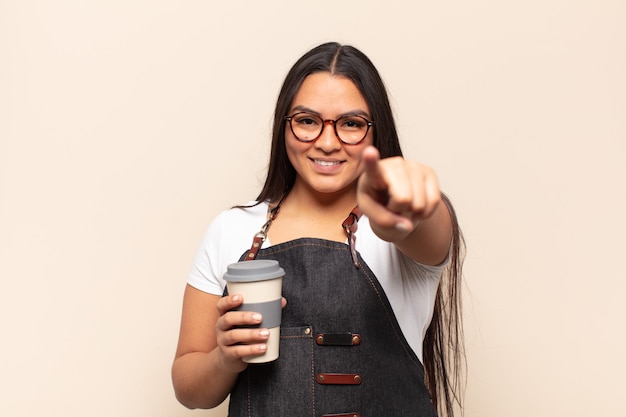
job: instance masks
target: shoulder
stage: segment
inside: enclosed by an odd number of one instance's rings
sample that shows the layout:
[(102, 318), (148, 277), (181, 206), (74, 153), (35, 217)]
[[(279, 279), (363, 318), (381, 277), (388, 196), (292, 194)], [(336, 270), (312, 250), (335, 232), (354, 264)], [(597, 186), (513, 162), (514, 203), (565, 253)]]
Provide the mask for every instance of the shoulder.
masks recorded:
[(213, 220), (212, 224), (216, 223), (220, 224), (225, 223), (255, 220), (259, 218), (263, 218), (266, 216), (268, 205), (267, 203), (258, 203), (253, 201), (245, 204), (228, 209), (223, 211)]
[(231, 243), (235, 244), (239, 243), (242, 239), (247, 239), (251, 240), (253, 235), (261, 226), (265, 220), (267, 209), (267, 204), (262, 203), (257, 205), (253, 202), (243, 207), (235, 207), (224, 211), (217, 215), (210, 224), (203, 238), (202, 246), (208, 248), (215, 246), (222, 247)]
[(189, 284), (198, 289), (213, 294), (221, 294), (224, 288), (223, 275), (228, 265), (237, 262), (242, 254), (249, 248), (255, 233), (259, 230), (265, 220), (268, 204), (252, 202), (242, 207), (237, 207), (226, 210), (217, 215), (210, 224), (203, 237), (195, 258), (188, 280)]

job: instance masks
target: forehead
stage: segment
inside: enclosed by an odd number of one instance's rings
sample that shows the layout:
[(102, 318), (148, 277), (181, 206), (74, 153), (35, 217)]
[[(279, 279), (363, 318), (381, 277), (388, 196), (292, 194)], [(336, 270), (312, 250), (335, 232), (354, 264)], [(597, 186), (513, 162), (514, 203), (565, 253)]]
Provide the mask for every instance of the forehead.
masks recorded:
[(322, 72), (309, 75), (304, 80), (293, 100), (291, 108), (299, 106), (308, 108), (327, 117), (331, 117), (348, 112), (360, 111), (369, 114), (369, 108), (363, 96), (353, 81), (345, 77), (337, 75), (333, 75), (328, 72)]

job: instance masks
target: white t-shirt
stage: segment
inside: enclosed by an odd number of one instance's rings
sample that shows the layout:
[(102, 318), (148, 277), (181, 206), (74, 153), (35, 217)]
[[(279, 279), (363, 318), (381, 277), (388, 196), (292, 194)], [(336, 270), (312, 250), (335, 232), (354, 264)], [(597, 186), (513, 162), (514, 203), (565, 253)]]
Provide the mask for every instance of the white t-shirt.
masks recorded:
[[(356, 248), (379, 281), (387, 296), (406, 339), (418, 357), (422, 361), (422, 344), (425, 333), (431, 321), (437, 289), (441, 275), (446, 263), (438, 266), (429, 266), (418, 263), (400, 252), (394, 244), (382, 240), (375, 235), (370, 226), (368, 219), (364, 214), (358, 222)], [(225, 287), (223, 277), (228, 265), (237, 262), (243, 253), (250, 248), (254, 236), (265, 222), (268, 208), (267, 202), (245, 209), (234, 208), (224, 211), (213, 220), (203, 238), (187, 282), (196, 289), (215, 295), (222, 295)], [(266, 238), (262, 248), (271, 247), (271, 242)]]

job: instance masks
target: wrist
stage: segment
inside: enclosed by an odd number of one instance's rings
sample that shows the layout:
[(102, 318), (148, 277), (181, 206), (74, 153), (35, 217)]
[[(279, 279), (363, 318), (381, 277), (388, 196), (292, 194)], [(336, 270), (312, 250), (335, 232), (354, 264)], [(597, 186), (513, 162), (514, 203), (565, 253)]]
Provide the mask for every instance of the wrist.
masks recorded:
[(392, 243), (406, 239), (416, 230), (420, 222), (419, 220), (413, 221), (405, 218), (390, 226), (384, 226), (375, 224), (371, 224), (372, 231), (381, 239)]

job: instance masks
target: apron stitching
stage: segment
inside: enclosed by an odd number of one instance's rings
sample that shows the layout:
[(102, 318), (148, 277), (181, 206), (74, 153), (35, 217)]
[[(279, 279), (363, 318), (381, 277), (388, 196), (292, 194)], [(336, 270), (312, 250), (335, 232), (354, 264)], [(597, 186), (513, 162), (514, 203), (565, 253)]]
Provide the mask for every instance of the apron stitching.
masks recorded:
[[(365, 270), (361, 269), (364, 275), (367, 279), (374, 290), (387, 316), (387, 320), (391, 323), (393, 323), (394, 318), (393, 318), (383, 300), (378, 289), (370, 276)], [(396, 326), (391, 325), (391, 327), (400, 344), (410, 360), (419, 368), (421, 363), (415, 361), (411, 352), (406, 349), (406, 344), (400, 336), (397, 331)]]
[(251, 393), (250, 391), (251, 387), (250, 378), (250, 374), (248, 371), (247, 376), (247, 381), (248, 401), (248, 417), (251, 417)]
[(310, 347), (311, 345), (311, 377), (312, 385), (311, 383), (312, 405), (312, 416), (315, 417), (316, 412), (315, 401), (315, 351), (313, 343), (313, 338), (311, 338)]

